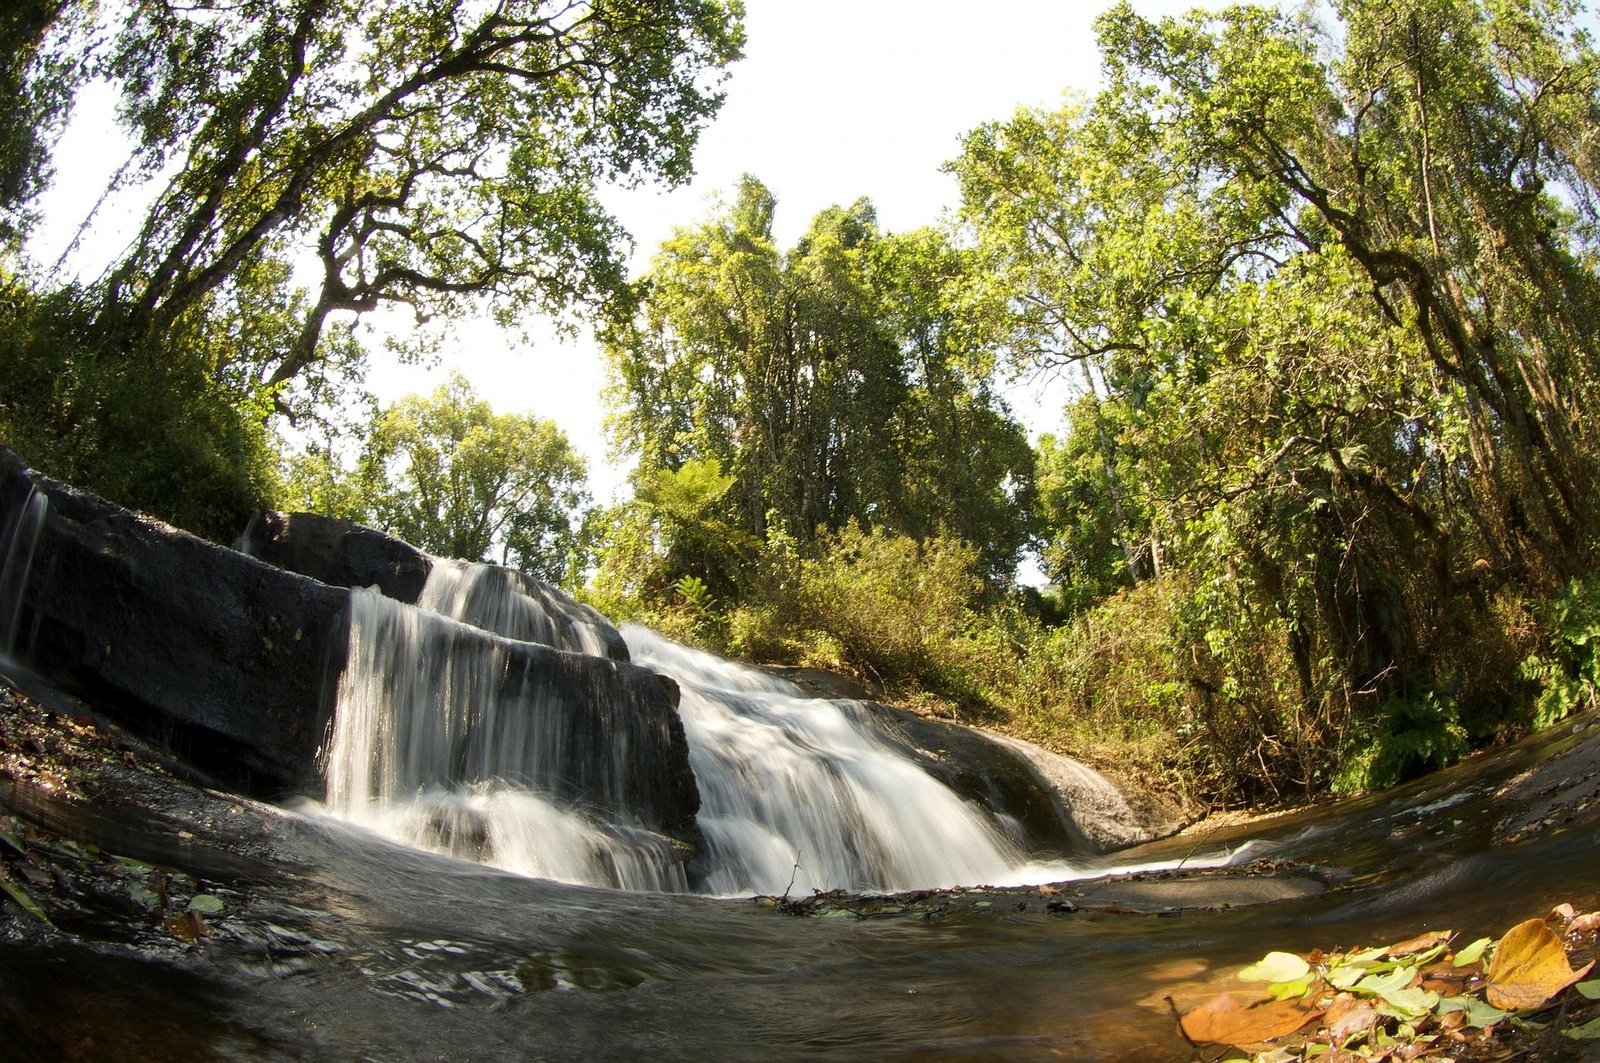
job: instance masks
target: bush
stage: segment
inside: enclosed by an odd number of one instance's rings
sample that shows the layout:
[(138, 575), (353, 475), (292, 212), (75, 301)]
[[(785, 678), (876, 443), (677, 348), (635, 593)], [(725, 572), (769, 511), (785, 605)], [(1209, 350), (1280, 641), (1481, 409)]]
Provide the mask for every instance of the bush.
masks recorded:
[(1534, 685), (1537, 692), (1534, 703), (1533, 727), (1546, 727), (1575, 713), (1595, 708), (1600, 690), (1600, 576), (1592, 575), (1572, 580), (1565, 589), (1543, 612), (1546, 652), (1527, 656), (1519, 670), (1520, 677)]
[(124, 351), (96, 344), (89, 307), (70, 289), (39, 297), (15, 281), (0, 282), (0, 376), (7, 384), (0, 402), (0, 438), (24, 460), (50, 475), (195, 532), (225, 541), (238, 533), (250, 511), (272, 501), (278, 489), (275, 442), (267, 423), (268, 405), (242, 400), (212, 378), (205, 358), (176, 344), (172, 350)]

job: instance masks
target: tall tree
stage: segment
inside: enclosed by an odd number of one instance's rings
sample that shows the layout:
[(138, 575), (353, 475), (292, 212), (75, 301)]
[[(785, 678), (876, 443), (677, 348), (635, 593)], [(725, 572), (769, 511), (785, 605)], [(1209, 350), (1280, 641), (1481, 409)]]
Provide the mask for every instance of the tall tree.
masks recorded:
[(821, 211), (792, 251), (780, 252), (772, 239), (773, 198), (763, 185), (747, 176), (734, 200), (701, 226), (679, 230), (662, 248), (647, 279), (641, 313), (608, 342), (614, 427), (622, 447), (638, 454), (642, 471), (678, 468), (691, 459), (714, 459), (735, 481), (723, 504), (731, 522), (759, 539), (774, 531), (809, 544), (820, 531), (838, 530), (851, 520), (920, 537), (946, 530), (981, 544), (995, 574), (1008, 570), (1026, 537), (1025, 504), (1032, 480), (1032, 455), (1024, 436), (988, 384), (992, 365), (980, 336), (962, 326), (947, 287), (962, 268), (960, 254), (931, 232), (885, 237), (867, 201)]
[[(104, 280), (101, 326), (136, 346), (196, 316), (215, 321), (269, 290), (280, 304), (296, 299), (293, 328), (240, 355), (239, 379), (269, 390), (294, 381), (329, 353), (329, 321), (389, 306), (409, 307), (420, 320), (459, 313), (481, 298), (506, 320), (533, 309), (560, 312), (608, 298), (622, 286), (621, 230), (596, 199), (602, 182), (686, 179), (698, 129), (721, 105), (717, 70), (738, 56), (742, 41), (738, 0), (484, 0), (298, 0), (199, 6), (157, 1), (107, 5), (81, 40), (88, 66), (122, 91), (121, 115), (137, 147), (120, 181), (158, 177), (158, 190), (132, 248)], [(305, 248), (315, 252), (316, 271), (303, 286), (287, 267)]]
[(375, 414), (356, 469), (341, 473), (325, 455), (308, 454), (297, 461), (290, 489), (295, 504), (370, 524), (439, 555), (476, 561), (497, 560), (556, 584), (566, 579), (573, 557), (582, 551), (582, 524), (588, 500), (585, 464), (555, 423), (529, 415), (498, 414), (459, 374), (429, 396), (410, 396)]
[[(1024, 365), (1054, 365), (1082, 381), (1067, 440), (1049, 458), (1052, 504), (1105, 526), (1138, 577), (1137, 563), (1158, 560), (1182, 574), (1184, 666), (1204, 725), (1234, 734), (1236, 754), (1312, 786), (1330, 770), (1327, 751), (1376, 740), (1401, 772), (1460, 747), (1454, 713), (1504, 702), (1461, 650), (1496, 586), (1541, 593), (1587, 568), (1597, 515), (1579, 484), (1593, 479), (1593, 434), (1586, 416), (1597, 381), (1593, 117), (1600, 113), (1597, 54), (1575, 26), (1576, 4), (1349, 0), (1320, 10), (1340, 20), (1330, 33), (1310, 13), (1239, 6), (1159, 21), (1141, 19), (1126, 3), (1098, 21), (1107, 87), (1093, 100), (1057, 112), (1023, 112), (969, 136), (955, 167), (966, 218), (1005, 307), (1010, 351)], [(1067, 529), (1061, 559), (1105, 560)]]

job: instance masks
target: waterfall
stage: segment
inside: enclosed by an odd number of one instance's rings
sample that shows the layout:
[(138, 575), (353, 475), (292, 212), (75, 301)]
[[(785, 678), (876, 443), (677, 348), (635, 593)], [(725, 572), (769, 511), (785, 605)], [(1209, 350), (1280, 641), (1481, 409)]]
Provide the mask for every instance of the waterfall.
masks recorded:
[(669, 641), (645, 628), (629, 627), (623, 630), (634, 659), (672, 675), (683, 691), (680, 707), (702, 800), (699, 824), (707, 845), (703, 889), (713, 893), (809, 894), (813, 889), (893, 890), (993, 883), (1010, 878), (1025, 859), (1001, 824), (920, 769), (874, 731), (854, 703), (809, 698), (793, 685), (762, 672)]
[[(425, 609), (394, 602), (371, 588), (353, 591), (348, 660), (339, 683), (331, 738), (324, 756), (327, 807), (337, 814), (404, 842), (537, 877), (634, 889), (686, 890), (682, 844), (607, 814), (627, 804), (626, 749), (620, 750), (612, 773), (586, 772), (569, 757), (572, 708), (559, 683), (520, 681), (511, 662), (513, 645)], [(431, 575), (422, 600), (440, 607), (462, 606), (462, 587), (481, 577), (444, 564)]]
[[(959, 795), (880, 732), (863, 703), (810, 698), (784, 679), (677, 644), (639, 626), (618, 633), (594, 612), (502, 568), (436, 561), (415, 608), (384, 597), (373, 588), (353, 592), (349, 651), (324, 764), (329, 809), (404, 842), (537, 877), (620, 888), (734, 894), (805, 895), (814, 890), (886, 891), (1057, 881), (1095, 873), (1099, 862), (1036, 864), (1022, 848), (1019, 824)], [(652, 830), (628, 795), (628, 782), (656, 765), (613, 721), (601, 730), (611, 749), (595, 758), (606, 770), (583, 769), (569, 742), (573, 711), (559, 682), (517, 682), (515, 655), (531, 641), (558, 648), (560, 659), (596, 662), (603, 651), (634, 664), (603, 661), (605, 669), (652, 669), (677, 683), (682, 732), (700, 801), (695, 846)], [(1114, 786), (1070, 761), (1087, 812), (1106, 820), (1129, 814)]]
[(599, 614), (511, 568), (438, 558), (434, 562), (417, 604), (420, 608), (513, 639), (599, 656), (608, 656), (607, 623)]
[(48, 507), (47, 497), (35, 488), (30, 488), (28, 494), (12, 520), (0, 532), (0, 659), (11, 659), (17, 651), (21, 633), (24, 593), (31, 571), (34, 552), (45, 523)]

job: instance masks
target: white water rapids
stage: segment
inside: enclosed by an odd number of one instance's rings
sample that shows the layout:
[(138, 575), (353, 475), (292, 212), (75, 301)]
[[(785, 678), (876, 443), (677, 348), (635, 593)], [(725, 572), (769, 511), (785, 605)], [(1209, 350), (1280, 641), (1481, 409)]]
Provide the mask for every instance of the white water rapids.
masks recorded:
[[(582, 609), (562, 599), (536, 600), (501, 568), (437, 562), (417, 607), (396, 603), (371, 590), (354, 591), (349, 659), (339, 687), (332, 737), (325, 759), (328, 811), (406, 843), (542, 878), (629, 889), (807, 895), (813, 890), (889, 891), (969, 885), (1012, 885), (1063, 880), (1104, 871), (1096, 861), (1036, 863), (1020, 847), (1017, 825), (963, 798), (921, 768), (873, 727), (859, 703), (811, 698), (783, 679), (677, 644), (639, 626), (623, 631), (634, 662), (674, 678), (681, 690), (680, 714), (700, 795), (700, 850), (686, 868), (684, 846), (587, 802), (557, 799), (550, 784), (571, 768), (551, 760), (564, 712), (549, 691), (511, 700), (494, 695), (508, 666), (504, 650), (492, 641), (469, 652), (444, 652), (451, 623), (462, 620), (518, 638), (594, 653), (605, 642)], [(613, 810), (622, 779), (595, 783)]]

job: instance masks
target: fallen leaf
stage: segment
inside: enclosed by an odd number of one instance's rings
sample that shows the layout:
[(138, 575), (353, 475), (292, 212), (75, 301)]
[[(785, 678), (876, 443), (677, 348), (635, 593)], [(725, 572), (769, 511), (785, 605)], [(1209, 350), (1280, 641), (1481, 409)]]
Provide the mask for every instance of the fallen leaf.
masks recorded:
[(1477, 962), (1481, 959), (1492, 939), (1485, 937), (1473, 941), (1457, 953), (1453, 961), (1455, 967), (1465, 967)]
[(1592, 980), (1594, 981), (1578, 982), (1575, 987), (1581, 995), (1588, 999), (1593, 1000), (1600, 999), (1600, 980)]
[(1364, 1034), (1373, 1029), (1380, 1018), (1378, 1011), (1369, 1004), (1358, 1003), (1352, 1008), (1345, 1010), (1337, 1019), (1328, 1022), (1327, 1027), (1330, 1040), (1337, 1044), (1348, 1040), (1356, 1034)]
[(52, 929), (56, 929), (49, 919), (41, 907), (20, 885), (16, 883), (0, 867), (0, 886), (11, 899), (28, 913)]
[(1237, 976), (1240, 981), (1278, 983), (1290, 983), (1305, 978), (1310, 971), (1310, 966), (1303, 957), (1290, 953), (1275, 951), (1269, 953), (1260, 961), (1241, 970)]
[(1565, 923), (1571, 922), (1576, 916), (1576, 911), (1572, 904), (1564, 902), (1555, 906), (1546, 918), (1555, 917), (1561, 919)]
[(221, 898), (214, 895), (201, 893), (193, 896), (189, 902), (188, 908), (193, 911), (207, 915), (216, 915), (221, 913), (225, 906)]
[(1600, 911), (1582, 914), (1573, 919), (1567, 929), (1569, 933), (1589, 933), (1600, 931)]
[(1542, 919), (1524, 921), (1505, 933), (1497, 945), (1488, 972), (1485, 996), (1491, 1005), (1502, 1008), (1520, 1010), (1538, 1007), (1579, 979), (1593, 966), (1592, 962), (1576, 972), (1571, 967), (1560, 938)]
[(190, 910), (180, 915), (167, 918), (164, 922), (169, 931), (186, 944), (195, 946), (201, 938), (210, 936), (212, 932), (198, 911)]
[(1250, 994), (1224, 993), (1182, 1016), (1179, 1022), (1185, 1036), (1195, 1042), (1232, 1045), (1255, 1044), (1291, 1033), (1322, 1014), (1322, 1010), (1300, 999), (1283, 1001), (1263, 1000)]
[(1396, 958), (1410, 956), (1427, 950), (1447, 941), (1452, 936), (1450, 930), (1426, 932), (1402, 942), (1389, 946), (1387, 950), (1388, 956)]

